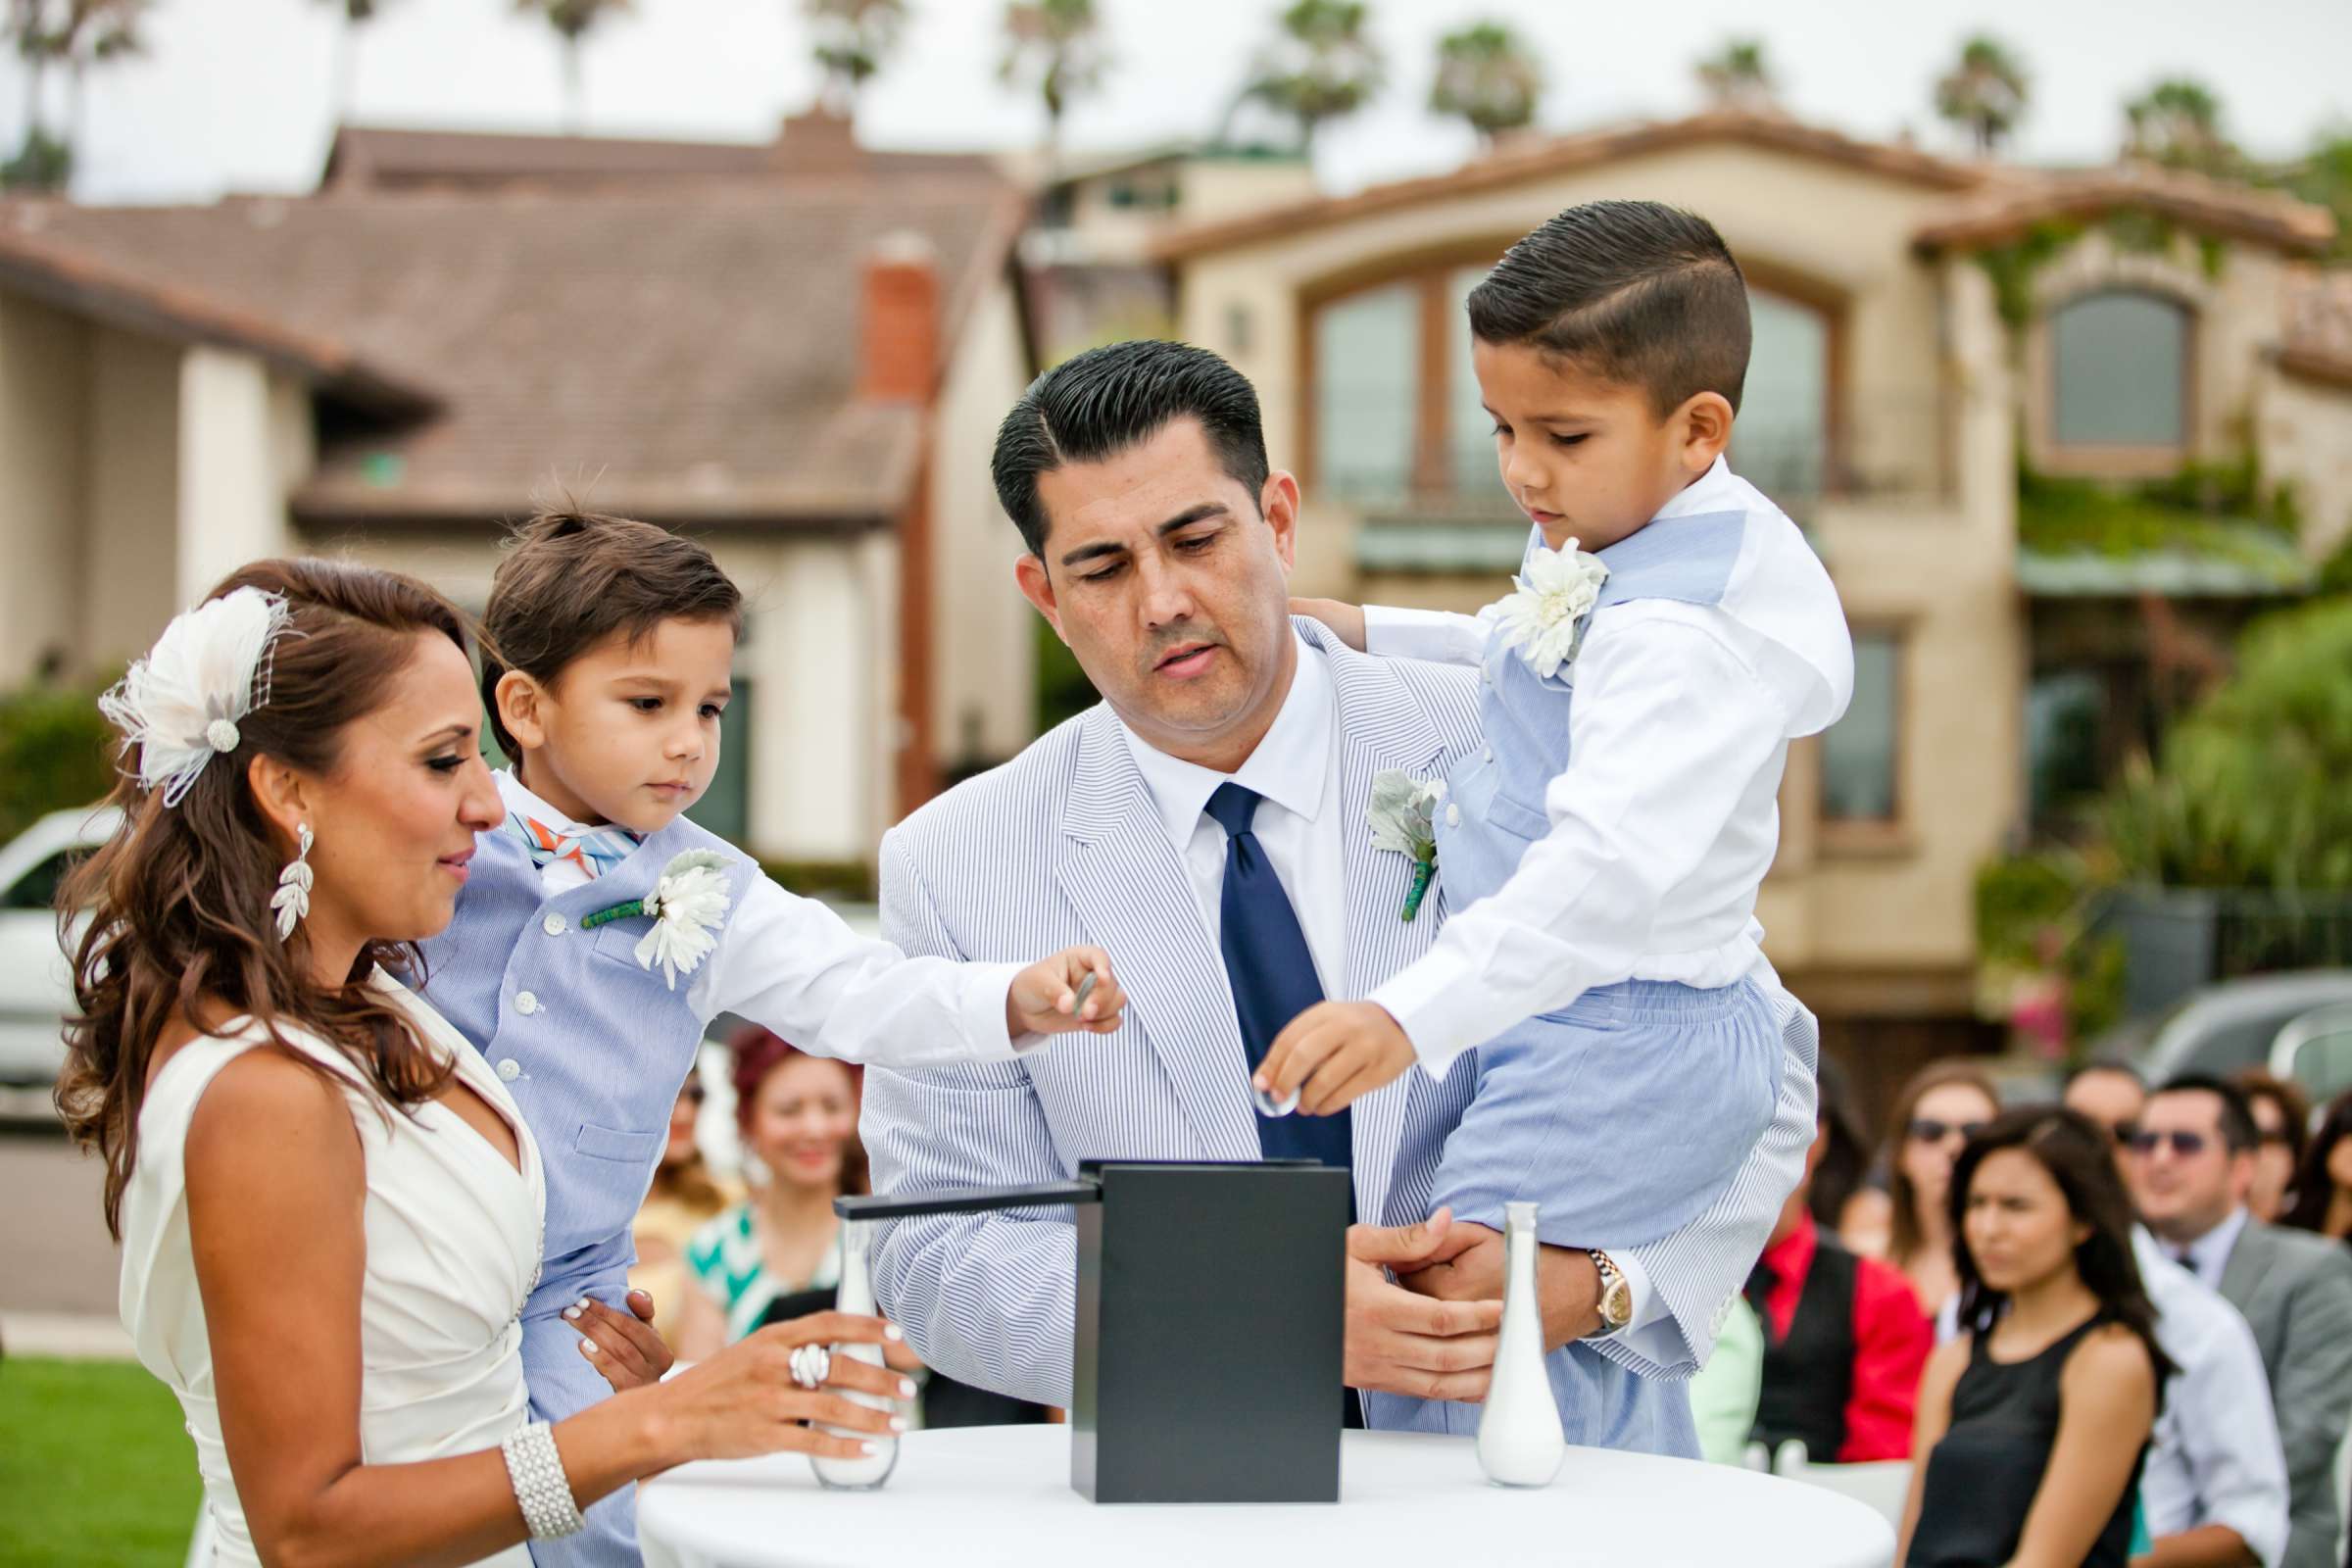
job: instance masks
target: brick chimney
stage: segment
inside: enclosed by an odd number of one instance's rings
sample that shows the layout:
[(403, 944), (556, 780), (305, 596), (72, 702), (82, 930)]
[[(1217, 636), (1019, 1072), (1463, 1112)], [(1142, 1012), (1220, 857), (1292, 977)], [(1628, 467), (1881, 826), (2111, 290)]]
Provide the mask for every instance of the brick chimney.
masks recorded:
[(858, 401), (910, 407), (917, 413), (920, 448), (906, 508), (896, 521), (898, 549), (898, 748), (893, 770), (896, 812), (902, 816), (929, 799), (939, 788), (933, 694), (936, 658), (936, 536), (929, 457), (931, 416), (940, 379), (942, 342), (939, 278), (934, 248), (922, 234), (902, 230), (885, 234), (865, 257), (860, 283)]
[(934, 248), (922, 234), (902, 230), (885, 234), (867, 255), (861, 273), (859, 368), (857, 395), (860, 401), (929, 405), (936, 389), (940, 363), (940, 292)]
[(795, 172), (845, 172), (863, 168), (866, 156), (856, 140), (854, 122), (820, 105), (802, 114), (785, 118), (780, 124), (778, 137), (768, 156), (774, 166)]

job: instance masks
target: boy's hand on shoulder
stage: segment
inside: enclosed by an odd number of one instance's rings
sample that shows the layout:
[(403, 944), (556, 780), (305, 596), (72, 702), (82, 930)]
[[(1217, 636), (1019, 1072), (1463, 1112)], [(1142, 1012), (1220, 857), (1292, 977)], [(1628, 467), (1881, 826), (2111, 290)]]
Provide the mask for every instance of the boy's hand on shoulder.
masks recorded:
[(1410, 1039), (1387, 1009), (1372, 1002), (1323, 1003), (1304, 1010), (1279, 1034), (1253, 1078), (1254, 1086), (1279, 1102), (1298, 1092), (1299, 1112), (1318, 1115), (1332, 1114), (1407, 1072), (1418, 1059)]
[[(1113, 974), (1108, 955), (1099, 947), (1071, 947), (1026, 967), (1016, 974), (1006, 994), (1006, 1024), (1010, 1037), (1082, 1031), (1106, 1035), (1120, 1028), (1125, 998)], [(1080, 990), (1088, 991), (1081, 1003)]]
[(1367, 651), (1366, 615), (1362, 608), (1335, 600), (1294, 597), (1290, 601), (1290, 612), (1295, 615), (1305, 615), (1320, 621), (1335, 633), (1350, 648), (1359, 653)]

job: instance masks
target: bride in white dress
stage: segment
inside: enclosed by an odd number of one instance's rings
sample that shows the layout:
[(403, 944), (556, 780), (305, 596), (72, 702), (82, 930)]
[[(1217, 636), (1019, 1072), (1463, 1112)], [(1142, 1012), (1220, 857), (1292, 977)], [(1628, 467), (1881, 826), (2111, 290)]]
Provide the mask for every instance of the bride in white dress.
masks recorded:
[(173, 625), (105, 703), (136, 763), (117, 793), (126, 824), (68, 884), (68, 906), (91, 910), (59, 1102), (71, 1130), (105, 1155), (107, 1219), (124, 1244), (122, 1310), (144, 1364), (178, 1396), (197, 1452), (218, 1563), (529, 1563), (526, 1540), (578, 1529), (578, 1509), (621, 1486), (689, 1459), (792, 1449), (851, 1458), (871, 1446), (804, 1423), (880, 1434), (893, 1420), (835, 1392), (905, 1393), (899, 1375), (824, 1348), (897, 1337), (882, 1321), (825, 1313), (768, 1330), (666, 1383), (652, 1380), (667, 1359), (648, 1330), (596, 1305), (582, 1324), (621, 1394), (554, 1427), (528, 1421), (516, 1319), (539, 1270), (544, 1185), (537, 1149), (505, 1088), (468, 1044), (390, 973), (450, 919), (476, 833), (497, 826), (503, 809), (477, 748), (478, 709), (461, 617), (413, 579), (343, 564), (300, 560), (249, 565)]

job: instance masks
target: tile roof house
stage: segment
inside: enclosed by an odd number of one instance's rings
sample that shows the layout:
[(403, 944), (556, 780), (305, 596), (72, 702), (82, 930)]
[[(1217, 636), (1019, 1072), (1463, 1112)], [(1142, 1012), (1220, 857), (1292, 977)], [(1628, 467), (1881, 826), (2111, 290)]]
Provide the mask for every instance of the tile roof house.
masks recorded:
[(424, 575), (464, 601), (484, 597), (502, 523), (561, 495), (703, 536), (751, 595), (737, 736), (710, 813), (763, 854), (805, 860), (862, 860), (885, 824), (928, 793), (944, 768), (1015, 751), (1031, 735), (1029, 612), (1013, 595), (951, 591), (1004, 577), (1017, 541), (986, 484), (986, 439), (1033, 370), (1011, 261), (1029, 200), (985, 158), (864, 154), (840, 127), (810, 117), (767, 148), (344, 129), (316, 196), (241, 197), (193, 208), (84, 208), (52, 201), (0, 201), (0, 528), (17, 562), (0, 637), (0, 680), (42, 664), (93, 668), (122, 659), (233, 564), (270, 550), (343, 549)]

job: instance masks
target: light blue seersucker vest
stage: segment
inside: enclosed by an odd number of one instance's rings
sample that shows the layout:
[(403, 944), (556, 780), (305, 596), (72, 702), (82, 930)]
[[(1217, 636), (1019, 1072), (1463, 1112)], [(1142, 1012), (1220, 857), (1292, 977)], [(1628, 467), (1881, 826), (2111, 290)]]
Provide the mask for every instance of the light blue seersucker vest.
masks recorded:
[(510, 1090), (540, 1145), (546, 1176), (545, 1264), (534, 1299), (579, 1297), (590, 1278), (627, 1265), (632, 1223), (665, 1145), (671, 1107), (696, 1056), (704, 1027), (688, 1004), (695, 976), (681, 974), (672, 991), (660, 970), (641, 967), (633, 951), (652, 923), (642, 914), (582, 932), (579, 921), (596, 911), (645, 896), (673, 856), (697, 848), (726, 856), (732, 914), (757, 867), (748, 857), (682, 817), (647, 839), (627, 860), (588, 883), (550, 898), (524, 845), (508, 830), (482, 834), (451, 926), (424, 945), (427, 1000), (477, 1047)]
[[(1489, 745), (1459, 761), (1448, 776), (1447, 799), (1459, 811), (1440, 810), (1436, 823), (1440, 864), (1448, 906), (1457, 910), (1494, 894), (1516, 869), (1530, 845), (1548, 833), (1545, 789), (1568, 765), (1575, 662), (1564, 663), (1550, 678), (1539, 676), (1517, 649), (1504, 646), (1498, 629), (1490, 631), (1483, 659), (1480, 719)], [(1613, 606), (1641, 599), (1664, 599), (1703, 606), (1720, 604), (1739, 559), (1749, 514), (1731, 511), (1658, 520), (1596, 555), (1609, 570), (1590, 616), (1594, 623)]]

